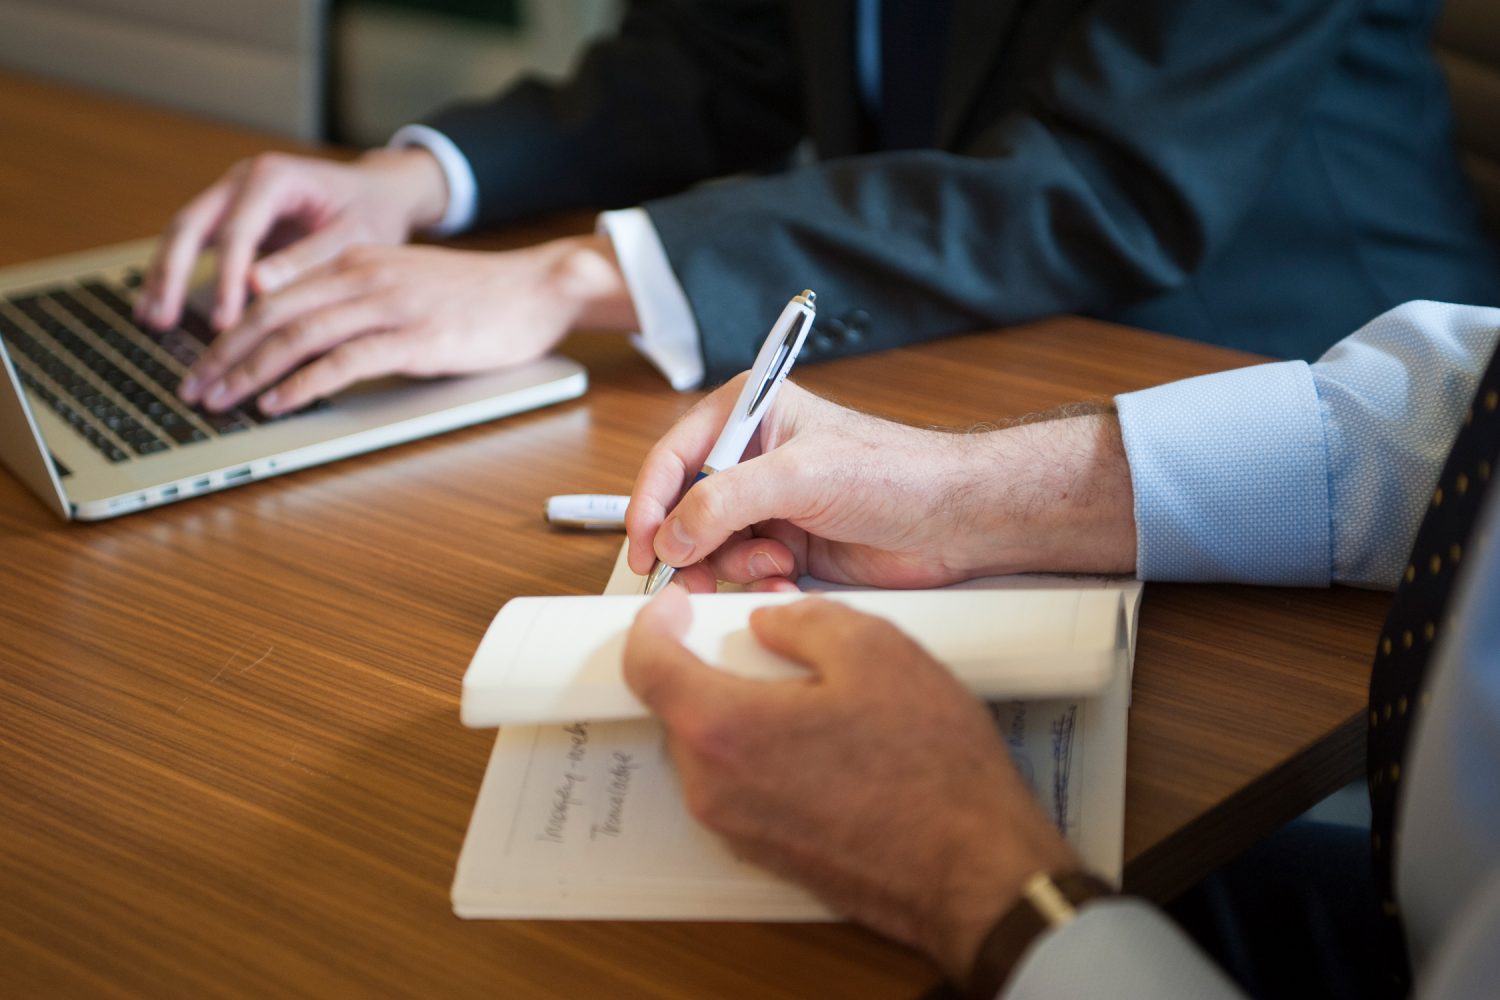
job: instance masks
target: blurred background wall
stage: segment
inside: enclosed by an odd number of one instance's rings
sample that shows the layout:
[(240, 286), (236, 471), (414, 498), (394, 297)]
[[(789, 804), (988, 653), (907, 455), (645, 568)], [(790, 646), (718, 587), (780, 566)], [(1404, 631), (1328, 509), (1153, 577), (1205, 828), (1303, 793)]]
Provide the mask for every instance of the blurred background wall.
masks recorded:
[(331, 135), (360, 146), (384, 142), (394, 129), (453, 98), (490, 95), (523, 72), (535, 71), (554, 76), (564, 75), (587, 40), (612, 31), (618, 21), (621, 0), (341, 0), (336, 4)]
[[(365, 146), (383, 143), (395, 128), (454, 98), (491, 94), (523, 72), (563, 75), (584, 43), (616, 26), (624, 0), (0, 0), (0, 65), (53, 76), (293, 136)], [(1500, 232), (1500, 74), (1500, 0), (1445, 0), (1436, 43), (1453, 91), (1464, 160), (1492, 224)]]
[(522, 72), (564, 73), (586, 40), (612, 29), (619, 17), (620, 0), (0, 0), (0, 64), (306, 139), (330, 139), (364, 146), (383, 142), (396, 127), (453, 98), (493, 93)]

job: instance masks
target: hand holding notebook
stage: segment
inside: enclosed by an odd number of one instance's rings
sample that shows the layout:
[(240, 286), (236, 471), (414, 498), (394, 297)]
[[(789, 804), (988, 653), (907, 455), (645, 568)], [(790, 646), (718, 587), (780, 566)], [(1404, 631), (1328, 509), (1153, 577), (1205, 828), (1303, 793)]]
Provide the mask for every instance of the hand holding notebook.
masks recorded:
[[(804, 890), (736, 857), (717, 835), (703, 828), (688, 812), (679, 778), (669, 760), (665, 730), (654, 718), (502, 725), (478, 798), (452, 886), (453, 910), (464, 917), (664, 919), (828, 919), (831, 911)], [(992, 704), (988, 708), (1009, 756), (1046, 813), (1093, 870), (1118, 878), (1122, 854), (1125, 732), (1139, 582), (1074, 578), (978, 580), (921, 596), (934, 601), (973, 595), (991, 602), (981, 619), (1041, 630), (1035, 613), (1007, 614), (1007, 606), (1037, 608), (1035, 594), (1085, 595), (1075, 608), (1106, 602), (1118, 627), (1110, 670), (1101, 689), (1066, 697)], [(548, 599), (534, 609), (569, 612), (525, 640), (533, 650), (555, 640), (566, 646), (594, 611), (608, 610), (611, 599), (637, 608), (644, 576), (631, 573), (622, 548), (603, 598)], [(535, 690), (465, 684), (465, 718), (495, 712), (513, 696), (517, 708), (543, 701)], [(624, 614), (615, 635), (611, 698), (630, 699), (631, 711), (644, 712), (618, 673), (631, 615)], [(1053, 623), (1072, 631), (1076, 620), (1067, 616)], [(555, 659), (534, 672), (538, 675), (561, 666)], [(689, 648), (704, 648), (690, 636)]]

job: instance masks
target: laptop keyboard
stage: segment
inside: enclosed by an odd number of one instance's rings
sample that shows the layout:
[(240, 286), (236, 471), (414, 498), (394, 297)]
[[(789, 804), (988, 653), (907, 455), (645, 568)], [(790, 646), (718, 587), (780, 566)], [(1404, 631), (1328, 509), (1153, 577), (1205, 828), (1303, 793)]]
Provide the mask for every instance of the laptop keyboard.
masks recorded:
[(98, 278), (0, 300), (0, 334), (10, 346), (20, 378), (27, 388), (113, 463), (154, 454), (247, 429), (266, 420), (250, 407), (214, 414), (187, 406), (174, 395), (181, 379), (214, 336), (204, 318), (188, 309), (178, 327), (160, 333), (137, 325), (133, 319), (131, 299), (140, 282), (140, 272), (131, 271), (119, 283)]

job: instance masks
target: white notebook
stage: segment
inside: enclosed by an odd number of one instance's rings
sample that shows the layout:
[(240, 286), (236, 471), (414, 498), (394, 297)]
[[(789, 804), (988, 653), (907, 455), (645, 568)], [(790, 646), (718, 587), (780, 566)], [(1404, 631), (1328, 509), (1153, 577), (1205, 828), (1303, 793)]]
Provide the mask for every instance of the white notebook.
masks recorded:
[[(893, 622), (954, 673), (975, 694), (988, 700), (1093, 694), (1103, 688), (1114, 668), (1120, 628), (1120, 597), (1113, 590), (846, 591), (827, 594), (827, 598)], [(623, 683), (621, 659), (628, 629), (647, 598), (637, 595), (517, 598), (507, 603), (493, 621), (463, 679), (462, 720), (469, 727), (643, 718), (650, 714)], [(692, 596), (693, 619), (684, 644), (708, 664), (743, 676), (773, 680), (800, 675), (803, 668), (763, 648), (750, 633), (748, 621), (752, 609), (802, 599), (798, 594), (724, 593)]]
[[(470, 725), (502, 725), (458, 862), (451, 895), (455, 914), (477, 918), (828, 920), (832, 915), (805, 891), (737, 858), (687, 813), (658, 723), (648, 717), (619, 680), (619, 645), (639, 600), (641, 580), (624, 565), (623, 549), (605, 593), (622, 597), (528, 599), (510, 602), (493, 623), (465, 679), (463, 717)], [(975, 690), (1014, 700), (992, 702), (992, 712), (1015, 762), (1057, 825), (1092, 869), (1118, 879), (1122, 857), (1125, 734), (1139, 582), (1090, 578), (1015, 577), (986, 580), (919, 594), (839, 589), (829, 595), (895, 619)], [(695, 625), (687, 643), (712, 663), (738, 672), (771, 677), (799, 669), (757, 648), (743, 629), (749, 608), (769, 595), (694, 597)], [(1009, 626), (1023, 645), (999, 658), (980, 655), (981, 645)], [(1048, 663), (1058, 688), (1047, 689)]]

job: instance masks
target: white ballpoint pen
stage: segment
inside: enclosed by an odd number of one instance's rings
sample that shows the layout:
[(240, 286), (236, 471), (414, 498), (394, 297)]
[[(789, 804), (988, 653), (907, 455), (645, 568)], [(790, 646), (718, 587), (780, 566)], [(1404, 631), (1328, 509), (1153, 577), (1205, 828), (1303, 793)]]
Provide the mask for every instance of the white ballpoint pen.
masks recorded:
[[(814, 291), (805, 290), (790, 300), (773, 326), (758, 354), (726, 424), (692, 483), (737, 464), (787, 376), (813, 324), (816, 298)], [(645, 593), (652, 596), (669, 583), (677, 569), (658, 560), (646, 579)]]

